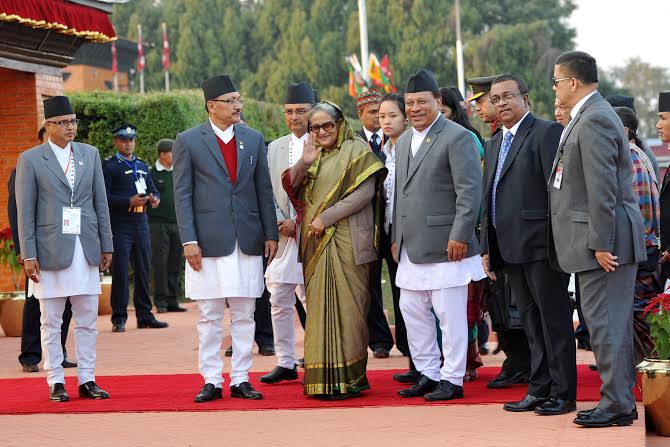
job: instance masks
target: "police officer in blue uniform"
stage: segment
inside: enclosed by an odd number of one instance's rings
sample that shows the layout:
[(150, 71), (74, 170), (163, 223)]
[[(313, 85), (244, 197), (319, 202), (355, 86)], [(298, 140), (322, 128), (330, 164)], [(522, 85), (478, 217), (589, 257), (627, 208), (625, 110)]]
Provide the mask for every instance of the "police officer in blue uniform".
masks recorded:
[(116, 153), (103, 161), (103, 168), (111, 219), (115, 253), (113, 258), (112, 271), (113, 276), (111, 298), (113, 332), (125, 332), (125, 328), (129, 298), (129, 286), (128, 265), (132, 262), (134, 273), (134, 302), (138, 328), (166, 328), (169, 324), (157, 320), (151, 312), (152, 305), (150, 300), (149, 283), (149, 275), (151, 256), (150, 236), (146, 211), (148, 206), (156, 208), (161, 200), (152, 180), (147, 163), (133, 155), (137, 135), (136, 126), (128, 123), (124, 123), (112, 131)]

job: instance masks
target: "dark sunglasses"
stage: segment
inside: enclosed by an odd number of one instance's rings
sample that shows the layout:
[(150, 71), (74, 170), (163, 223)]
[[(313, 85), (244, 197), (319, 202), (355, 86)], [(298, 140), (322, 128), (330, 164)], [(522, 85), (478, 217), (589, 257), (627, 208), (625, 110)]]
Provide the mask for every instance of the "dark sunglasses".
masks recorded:
[(309, 132), (313, 133), (318, 134), (321, 129), (322, 129), (327, 132), (331, 131), (335, 128), (336, 124), (336, 123), (332, 121), (327, 121), (329, 122), (324, 122), (323, 124), (317, 125), (309, 125), (308, 128)]

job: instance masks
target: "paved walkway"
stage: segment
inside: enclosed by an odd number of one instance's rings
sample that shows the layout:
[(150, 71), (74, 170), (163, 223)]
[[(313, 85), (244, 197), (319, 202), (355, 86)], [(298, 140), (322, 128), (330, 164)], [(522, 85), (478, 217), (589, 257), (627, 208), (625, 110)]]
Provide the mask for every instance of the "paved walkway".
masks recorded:
[[(195, 446), (221, 444), (228, 446), (274, 446), (319, 444), (323, 446), (353, 446), (376, 445), (393, 446), (432, 445), (469, 446), (571, 446), (598, 445), (631, 447), (645, 445), (643, 417), (632, 427), (595, 430), (584, 429), (572, 424), (573, 414), (555, 417), (540, 417), (533, 414), (515, 414), (502, 411), (499, 405), (455, 405), (442, 407), (402, 407), (236, 412), (172, 413), (125, 413), (10, 416), (0, 416), (0, 446), (44, 445), (99, 446), (121, 445), (140, 446)], [(188, 303), (188, 312), (180, 314), (161, 314), (159, 318), (168, 321), (172, 327), (161, 330), (136, 330), (131, 311), (126, 334), (112, 334), (109, 316), (99, 317), (98, 356), (97, 375), (197, 373), (197, 338), (195, 326), (198, 316), (195, 304)], [(20, 338), (0, 337), (0, 378), (35, 377), (45, 376), (42, 371), (28, 375), (22, 372), (16, 358), (19, 352)], [(407, 360), (394, 350), (389, 359), (369, 359), (369, 369), (401, 369), (407, 366)], [(274, 366), (275, 358), (254, 355), (253, 371), (268, 371)], [(667, 438), (647, 437), (648, 445), (659, 446), (670, 445)], [(483, 357), (487, 366), (500, 365), (504, 357), (500, 355)], [(578, 351), (578, 362), (583, 363), (593, 362), (592, 353)], [(229, 343), (229, 324), (224, 324), (224, 349)], [(73, 336), (68, 340), (68, 350), (74, 354)], [(302, 329), (298, 329), (298, 341), (302, 350)], [(590, 403), (579, 403), (579, 409), (590, 408)], [(66, 370), (67, 375), (75, 375), (75, 370)], [(225, 363), (226, 372), (230, 366), (228, 358)]]

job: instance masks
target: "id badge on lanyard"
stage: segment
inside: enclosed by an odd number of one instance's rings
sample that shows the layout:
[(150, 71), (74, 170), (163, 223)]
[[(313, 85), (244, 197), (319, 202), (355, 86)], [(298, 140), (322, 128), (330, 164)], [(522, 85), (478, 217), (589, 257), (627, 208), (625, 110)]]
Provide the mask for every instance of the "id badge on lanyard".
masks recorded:
[(146, 194), (147, 190), (146, 182), (144, 177), (140, 176), (135, 180), (135, 184), (137, 192), (137, 193), (141, 195)]
[(81, 235), (81, 207), (70, 207), (63, 207), (62, 220), (62, 233), (65, 234)]
[(559, 189), (561, 188), (562, 179), (563, 171), (563, 157), (561, 156), (555, 170), (555, 176), (553, 184), (554, 188)]

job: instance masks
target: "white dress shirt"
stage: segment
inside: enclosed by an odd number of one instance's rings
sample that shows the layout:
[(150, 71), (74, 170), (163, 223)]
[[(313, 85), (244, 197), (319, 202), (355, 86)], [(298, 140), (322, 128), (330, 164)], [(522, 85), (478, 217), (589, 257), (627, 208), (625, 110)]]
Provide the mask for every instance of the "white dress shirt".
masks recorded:
[(386, 156), (385, 165), (388, 171), (388, 174), (384, 181), (385, 202), (386, 200), (384, 219), (384, 229), (387, 235), (389, 233), (389, 229), (392, 222), (393, 212), (393, 207), (395, 184), (395, 173), (396, 157), (395, 144), (392, 145), (390, 138), (385, 144), (382, 150)]
[(416, 153), (430, 130), (435, 123), (441, 115), (438, 112), (438, 114), (434, 121), (427, 128), (422, 131), (419, 131), (412, 127), (412, 135), (411, 146), (412, 156), (416, 155)]
[[(99, 295), (101, 291), (99, 271), (98, 266), (90, 265), (86, 258), (78, 234), (75, 238), (75, 245), (72, 263), (67, 268), (60, 270), (41, 270), (39, 276), (40, 282), (36, 283), (29, 279), (28, 295), (40, 299), (57, 298), (80, 295)], [(58, 146), (50, 140), (48, 142), (71, 187), (74, 187), (76, 172), (75, 165), (80, 169), (86, 168), (82, 165), (78, 165), (71, 150), (70, 142), (64, 149)]]
[(160, 159), (157, 159), (155, 163), (155, 167), (158, 172), (165, 171), (171, 172), (173, 170), (173, 166), (171, 166), (168, 168), (164, 166), (160, 163)]
[(562, 142), (566, 134), (568, 129), (569, 129), (573, 119), (576, 117), (580, 110), (589, 98), (595, 94), (598, 90), (595, 90), (581, 99), (570, 111), (570, 120), (563, 130), (561, 135), (560, 142)]
[(376, 134), (378, 138), (377, 137), (377, 142), (381, 145), (384, 139), (383, 136), (384, 136), (383, 131), (381, 128), (378, 131), (374, 132), (369, 131), (368, 129), (363, 126), (363, 129), (366, 136), (366, 142), (368, 142), (369, 143), (371, 138), (373, 134)]

